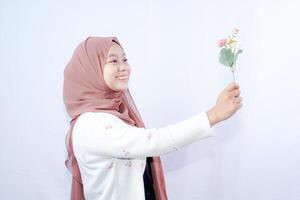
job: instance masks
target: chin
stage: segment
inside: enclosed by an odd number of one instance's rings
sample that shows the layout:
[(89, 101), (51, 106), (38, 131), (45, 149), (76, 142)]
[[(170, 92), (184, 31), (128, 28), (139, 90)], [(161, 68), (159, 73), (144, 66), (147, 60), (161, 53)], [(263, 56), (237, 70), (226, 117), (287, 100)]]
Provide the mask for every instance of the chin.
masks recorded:
[(116, 91), (123, 91), (127, 89), (128, 89), (128, 85), (126, 84), (127, 85), (118, 86), (113, 89)]

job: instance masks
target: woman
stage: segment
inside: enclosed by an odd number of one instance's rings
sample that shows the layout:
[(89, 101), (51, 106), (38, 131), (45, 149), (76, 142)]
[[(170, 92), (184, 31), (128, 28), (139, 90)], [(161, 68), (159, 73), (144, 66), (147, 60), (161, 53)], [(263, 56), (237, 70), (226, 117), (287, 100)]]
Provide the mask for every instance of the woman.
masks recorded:
[(179, 149), (194, 142), (214, 135), (213, 126), (217, 123), (228, 118), (242, 106), (241, 101), (239, 86), (233, 83), (228, 85), (220, 94), (214, 107), (205, 112), (201, 112), (181, 122), (161, 128), (146, 129), (128, 89), (128, 83), (131, 73), (131, 69), (121, 45), (116, 37), (89, 37), (78, 45), (64, 71), (64, 87), (63, 96), (67, 111), (71, 118), (69, 130), (66, 139), (68, 154), (65, 164), (72, 174), (71, 200), (145, 200), (166, 200), (167, 198), (162, 166), (159, 156)]

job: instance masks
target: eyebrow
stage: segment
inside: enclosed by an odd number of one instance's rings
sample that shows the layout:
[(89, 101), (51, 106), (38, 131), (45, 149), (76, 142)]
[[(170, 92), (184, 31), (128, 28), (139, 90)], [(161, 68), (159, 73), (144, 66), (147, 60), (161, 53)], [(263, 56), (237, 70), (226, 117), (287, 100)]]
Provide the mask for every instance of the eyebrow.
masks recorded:
[[(117, 57), (117, 55), (115, 54), (111, 54), (107, 57), (113, 57), (113, 56)], [(123, 56), (126, 56), (126, 53), (123, 53)]]

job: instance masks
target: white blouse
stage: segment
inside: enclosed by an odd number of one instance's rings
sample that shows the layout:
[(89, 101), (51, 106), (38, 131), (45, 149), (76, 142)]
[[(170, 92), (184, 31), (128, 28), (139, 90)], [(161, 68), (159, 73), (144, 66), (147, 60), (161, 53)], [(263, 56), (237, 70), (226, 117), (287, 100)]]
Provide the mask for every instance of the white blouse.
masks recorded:
[(129, 125), (116, 116), (112, 114), (101, 112), (87, 112), (79, 116), (74, 126), (72, 135), (73, 143), (73, 151), (78, 163), (83, 183), (83, 187), (85, 200), (145, 200), (143, 177), (146, 161), (146, 157), (159, 156), (181, 148), (196, 141), (215, 135), (213, 129), (210, 125), (206, 112), (202, 112), (180, 122), (160, 128), (141, 128)]

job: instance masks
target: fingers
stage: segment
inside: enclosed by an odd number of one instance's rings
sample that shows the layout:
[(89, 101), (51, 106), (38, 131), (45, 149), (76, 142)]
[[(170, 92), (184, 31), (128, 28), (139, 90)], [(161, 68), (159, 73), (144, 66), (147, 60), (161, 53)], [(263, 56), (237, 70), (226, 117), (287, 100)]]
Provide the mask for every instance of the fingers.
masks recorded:
[(234, 104), (240, 104), (242, 101), (242, 97), (235, 97), (233, 100)]
[(236, 104), (235, 107), (235, 112), (240, 109), (243, 105), (244, 104), (239, 103), (241, 104)]
[(242, 103), (242, 97), (235, 97), (233, 101), (234, 106), (236, 111), (240, 109), (241, 108), (243, 104)]
[(241, 93), (239, 89), (234, 89), (234, 90), (230, 92), (229, 96), (232, 97), (238, 97), (240, 94)]
[(236, 110), (240, 109), (243, 105), (244, 104), (239, 103), (241, 104), (237, 104), (236, 106)]
[(239, 85), (233, 82), (229, 84), (226, 88), (226, 90), (230, 92), (231, 91), (235, 89), (238, 89), (239, 87)]

